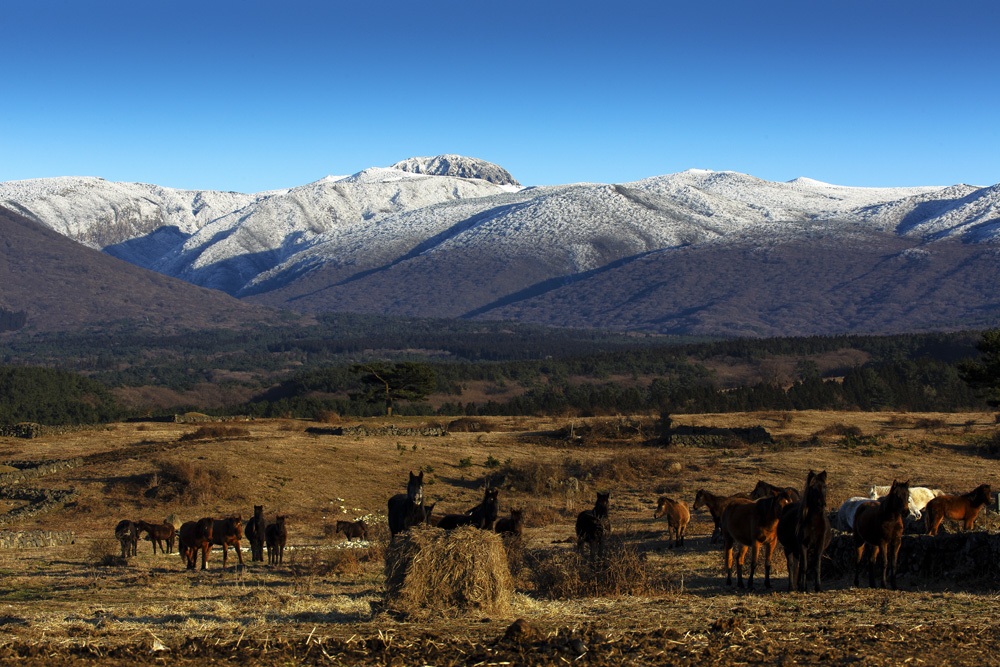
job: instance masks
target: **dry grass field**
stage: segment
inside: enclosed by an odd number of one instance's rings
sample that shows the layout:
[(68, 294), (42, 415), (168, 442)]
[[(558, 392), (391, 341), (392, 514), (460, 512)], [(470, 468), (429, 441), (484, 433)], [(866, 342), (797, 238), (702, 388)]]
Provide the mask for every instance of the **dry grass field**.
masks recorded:
[[(809, 469), (829, 471), (829, 506), (896, 478), (960, 494), (983, 482), (1000, 489), (1000, 466), (983, 445), (998, 431), (993, 414), (934, 414), (795, 412), (675, 416), (675, 424), (740, 427), (762, 425), (777, 438), (774, 444), (748, 446), (736, 440), (719, 447), (652, 447), (654, 418), (476, 418), (468, 430), (437, 437), (333, 435), (336, 424), (278, 420), (218, 424), (128, 423), (29, 440), (0, 438), (0, 461), (51, 460), (85, 456), (84, 465), (28, 482), (43, 489), (76, 489), (78, 498), (64, 508), (3, 527), (7, 530), (74, 530), (74, 545), (0, 551), (0, 661), (33, 664), (445, 664), (484, 665), (545, 664), (997, 664), (1000, 646), (995, 572), (971, 579), (901, 577), (899, 591), (852, 589), (850, 577), (826, 578), (826, 592), (787, 594), (783, 556), (774, 556), (774, 589), (747, 594), (724, 586), (720, 547), (709, 543), (712, 521), (705, 510), (694, 511), (685, 546), (669, 549), (665, 524), (651, 519), (658, 495), (666, 494), (690, 504), (699, 487), (720, 493), (750, 490), (759, 479), (800, 488)], [(486, 475), (501, 483), (501, 516), (516, 507), (528, 513), (524, 544), (510, 546), (513, 595), (503, 613), (448, 609), (398, 609), (384, 594), (383, 558), (388, 540), (384, 517), (387, 497), (405, 491), (408, 471), (424, 470), (426, 502), (437, 502), (435, 514), (463, 511), (479, 502)], [(254, 563), (222, 569), (219, 550), (211, 552), (207, 571), (187, 571), (177, 553), (153, 556), (150, 543), (141, 540), (137, 556), (121, 563), (112, 528), (122, 518), (158, 521), (173, 513), (185, 520), (239, 513), (246, 519), (262, 504), (268, 519), (287, 514), (290, 547), (281, 566)], [(616, 564), (600, 574), (573, 556), (575, 514), (590, 507), (597, 491), (610, 490)], [(347, 544), (333, 531), (337, 520), (362, 517), (375, 524), (371, 542)], [(997, 530), (996, 513), (980, 517), (977, 530)], [(397, 418), (390, 422), (399, 427), (426, 426), (426, 421)], [(24, 504), (6, 499), (0, 511)]]

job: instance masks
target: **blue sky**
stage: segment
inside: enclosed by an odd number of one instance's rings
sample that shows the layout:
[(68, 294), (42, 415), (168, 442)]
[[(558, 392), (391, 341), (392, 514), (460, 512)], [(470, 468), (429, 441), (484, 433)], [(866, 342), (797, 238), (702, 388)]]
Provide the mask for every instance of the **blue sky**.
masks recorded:
[(253, 191), (292, 186), (417, 156), (457, 153), (497, 162), (525, 184), (621, 182), (693, 168), (736, 170), (777, 182), (803, 176), (834, 183), (859, 186), (977, 184), (1000, 183), (1000, 2), (837, 1), (597, 2), (391, 0), (270, 2), (205, 0), (8, 0), (1, 14), (4, 99), (0, 107), (0, 180), (83, 174), (183, 188)]

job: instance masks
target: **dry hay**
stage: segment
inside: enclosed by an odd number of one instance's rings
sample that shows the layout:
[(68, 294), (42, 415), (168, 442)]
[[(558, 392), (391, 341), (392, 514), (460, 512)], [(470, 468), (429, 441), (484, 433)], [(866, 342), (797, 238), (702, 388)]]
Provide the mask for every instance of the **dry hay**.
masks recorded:
[(471, 527), (461, 527), (451, 531), (443, 531), (434, 527), (417, 527), (396, 536), (385, 553), (386, 598), (388, 605), (403, 611), (438, 610), (451, 608), (479, 610), (489, 614), (502, 614), (508, 611), (513, 589), (513, 583), (503, 542), (499, 535)]

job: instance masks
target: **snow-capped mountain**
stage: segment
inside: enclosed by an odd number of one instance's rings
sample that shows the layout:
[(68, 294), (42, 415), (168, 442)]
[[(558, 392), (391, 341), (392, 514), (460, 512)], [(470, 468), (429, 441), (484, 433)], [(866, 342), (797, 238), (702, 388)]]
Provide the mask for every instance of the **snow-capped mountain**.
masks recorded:
[[(937, 318), (932, 309), (908, 324), (906, 314), (869, 316), (863, 314), (816, 317), (809, 299), (843, 310), (875, 308), (880, 290), (861, 287), (865, 274), (882, 281), (935, 276), (938, 292), (953, 281), (980, 284), (984, 276), (970, 280), (962, 267), (977, 264), (993, 280), (989, 259), (1000, 249), (1000, 186), (861, 188), (837, 186), (803, 178), (780, 184), (733, 172), (693, 170), (621, 184), (579, 184), (522, 188), (504, 168), (481, 160), (445, 155), (404, 160), (386, 168), (370, 168), (348, 177), (328, 177), (296, 188), (251, 194), (189, 191), (87, 178), (60, 178), (0, 183), (0, 203), (81, 242), (148, 269), (264, 303), (306, 311), (342, 310), (444, 316), (510, 317), (529, 321), (706, 333), (814, 333), (865, 330), (870, 326), (899, 329), (973, 325), (993, 316), (992, 297), (973, 298), (963, 286), (963, 303), (948, 305)], [(805, 286), (790, 302), (765, 298), (780, 286), (752, 283), (751, 273), (726, 281), (718, 263), (758, 266), (760, 280)], [(711, 313), (702, 304), (708, 283), (718, 284), (712, 303), (733, 302), (707, 320), (692, 322), (691, 312)], [(648, 297), (661, 276), (682, 265), (687, 272), (651, 302)], [(752, 326), (745, 327), (738, 303), (751, 303), (748, 290), (761, 298)], [(854, 296), (841, 303), (828, 295), (839, 290)], [(768, 261), (783, 272), (771, 276)], [(596, 289), (613, 274), (615, 282)]]

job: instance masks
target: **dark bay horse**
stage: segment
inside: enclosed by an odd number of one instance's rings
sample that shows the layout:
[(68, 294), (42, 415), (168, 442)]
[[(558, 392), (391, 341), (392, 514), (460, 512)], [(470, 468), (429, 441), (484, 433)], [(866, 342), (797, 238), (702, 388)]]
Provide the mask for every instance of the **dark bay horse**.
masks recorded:
[(459, 526), (471, 525), (481, 529), (493, 531), (499, 512), (498, 488), (487, 487), (484, 493), (483, 501), (463, 514), (449, 514), (442, 517), (437, 523), (438, 527), (449, 531)]
[(506, 534), (519, 536), (523, 536), (524, 520), (524, 515), (523, 510), (511, 509), (509, 517), (498, 519), (494, 525), (494, 531), (501, 534)]
[(179, 530), (179, 546), (178, 550), (188, 569), (195, 569), (198, 551), (202, 551), (202, 570), (207, 569), (207, 556), (212, 547), (212, 541), (214, 522), (213, 518), (201, 518), (203, 519), (183, 523)]
[(897, 588), (896, 579), (898, 555), (903, 533), (903, 515), (908, 512), (909, 482), (898, 482), (894, 480), (887, 495), (877, 501), (871, 501), (860, 506), (854, 518), (854, 544), (857, 551), (854, 584), (858, 588), (861, 563), (866, 548), (871, 548), (869, 563), (869, 586), (875, 588), (875, 566), (877, 558), (881, 558), (882, 566), (881, 584), (883, 588), (887, 587), (887, 573), (889, 573), (888, 582), (893, 590)]
[(175, 529), (173, 525), (165, 522), (161, 523), (154, 523), (142, 521), (137, 521), (136, 526), (138, 533), (146, 532), (148, 538), (152, 544), (153, 553), (155, 556), (158, 545), (162, 553), (171, 553), (173, 549), (175, 540)]
[(777, 495), (783, 491), (788, 492), (793, 502), (800, 501), (800, 494), (798, 490), (793, 487), (777, 487), (763, 480), (759, 480), (756, 486), (750, 494), (750, 498), (754, 500), (760, 499), (772, 495)]
[(238, 514), (224, 519), (219, 519), (214, 521), (212, 537), (212, 544), (222, 546), (223, 550), (223, 568), (227, 567), (228, 548), (233, 546), (239, 561), (239, 568), (244, 567), (240, 546), (240, 542), (243, 538), (242, 519)]
[(747, 588), (751, 591), (760, 548), (764, 549), (765, 572), (764, 581), (765, 588), (770, 588), (771, 557), (777, 540), (776, 531), (779, 519), (785, 507), (793, 502), (791, 496), (786, 489), (776, 495), (772, 495), (753, 501), (745, 499), (734, 499), (723, 511), (721, 521), (724, 546), (724, 563), (727, 573), (726, 584), (731, 586), (731, 574), (733, 563), (733, 550), (737, 550), (737, 565), (738, 587), (743, 588), (742, 564), (746, 549), (750, 550), (751, 560)]
[(244, 529), (244, 534), (250, 545), (251, 555), (251, 561), (263, 561), (264, 557), (263, 553), (265, 540), (265, 522), (263, 512), (263, 506), (258, 506), (254, 505), (254, 515), (246, 523)]
[(363, 520), (349, 521), (338, 520), (336, 524), (336, 533), (343, 533), (349, 543), (352, 538), (358, 538), (363, 540), (367, 540), (367, 526)]
[(796, 590), (804, 592), (808, 590), (807, 580), (811, 575), (816, 592), (821, 591), (821, 562), (823, 553), (829, 545), (832, 538), (830, 523), (826, 510), (826, 471), (816, 474), (809, 470), (801, 501), (786, 506), (778, 523), (777, 536), (783, 547), (788, 565), (789, 581), (789, 590)]
[(283, 563), (283, 553), (287, 543), (288, 536), (286, 522), (286, 516), (276, 516), (276, 523), (268, 525), (265, 530), (266, 544), (268, 555), (268, 564), (273, 565)]
[(710, 539), (711, 544), (716, 543), (721, 533), (720, 522), (722, 513), (725, 508), (733, 499), (737, 498), (750, 499), (749, 493), (739, 493), (728, 496), (717, 495), (709, 492), (703, 489), (699, 489), (696, 494), (692, 509), (696, 511), (702, 506), (705, 506), (709, 511), (714, 523), (714, 529)]
[(925, 507), (925, 519), (928, 535), (936, 535), (944, 518), (962, 522), (962, 528), (967, 531), (972, 528), (980, 510), (991, 502), (991, 488), (989, 484), (982, 484), (972, 491), (958, 496), (946, 495), (941, 495), (930, 500)]
[(122, 553), (122, 558), (126, 558), (137, 555), (138, 530), (136, 523), (130, 520), (122, 520), (115, 526), (115, 537), (119, 540)]
[(584, 544), (590, 544), (591, 548), (590, 557), (593, 562), (598, 551), (603, 554), (605, 539), (611, 528), (609, 516), (609, 500), (610, 492), (604, 493), (598, 493), (594, 508), (579, 513), (575, 525), (575, 530), (577, 538), (576, 551), (582, 553)]
[(410, 471), (406, 494), (397, 494), (389, 498), (387, 517), (390, 535), (393, 536), (414, 526), (427, 521), (428, 516), (424, 508), (423, 471), (416, 475)]

